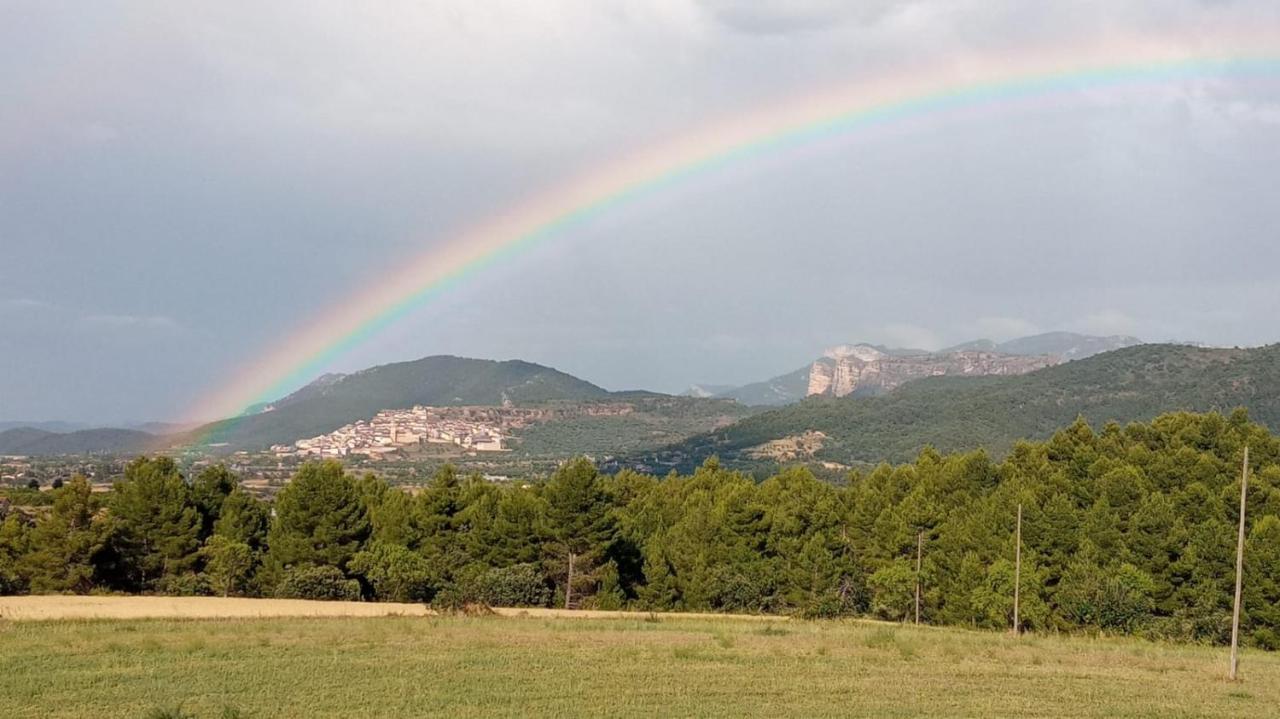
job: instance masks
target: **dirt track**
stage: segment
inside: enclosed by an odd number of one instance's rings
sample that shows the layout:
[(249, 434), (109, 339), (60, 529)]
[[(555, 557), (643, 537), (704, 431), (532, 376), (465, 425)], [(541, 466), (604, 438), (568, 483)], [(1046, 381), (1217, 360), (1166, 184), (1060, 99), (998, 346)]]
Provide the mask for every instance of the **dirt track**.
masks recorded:
[[(434, 613), (421, 604), (308, 601), (304, 600), (192, 597), (75, 596), (36, 596), (0, 597), (0, 620), (120, 619), (161, 618), (239, 618), (304, 616), (329, 617), (426, 616)], [(648, 615), (634, 612), (532, 608), (496, 608), (494, 612), (502, 616), (557, 617), (598, 619), (609, 618), (634, 618)], [(787, 617), (747, 615), (695, 614), (668, 615), (683, 618), (729, 618), (780, 621)]]

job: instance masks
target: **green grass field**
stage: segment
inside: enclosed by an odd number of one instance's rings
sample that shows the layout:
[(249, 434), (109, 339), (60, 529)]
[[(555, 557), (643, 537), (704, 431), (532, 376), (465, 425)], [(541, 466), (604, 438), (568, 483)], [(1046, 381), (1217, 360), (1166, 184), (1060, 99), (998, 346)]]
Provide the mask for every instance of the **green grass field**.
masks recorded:
[(1280, 657), (1250, 650), (1242, 658), (1242, 682), (1225, 681), (1226, 652), (1219, 648), (1168, 646), (1136, 640), (1037, 637), (852, 622), (826, 623), (663, 618), (591, 619), (394, 617), (384, 618), (0, 622), (0, 715), (11, 717), (145, 717), (175, 707), (195, 717), (626, 716), (830, 716), (1273, 717), (1280, 704)]

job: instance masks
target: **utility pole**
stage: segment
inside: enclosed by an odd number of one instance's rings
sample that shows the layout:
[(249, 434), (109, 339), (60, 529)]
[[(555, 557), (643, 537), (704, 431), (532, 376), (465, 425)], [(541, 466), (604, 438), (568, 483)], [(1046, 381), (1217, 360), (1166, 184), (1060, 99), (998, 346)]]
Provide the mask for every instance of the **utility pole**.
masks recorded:
[(915, 624), (920, 625), (921, 593), (921, 576), (922, 554), (923, 530), (918, 531), (916, 566), (915, 603)]
[(1013, 632), (1016, 637), (1019, 633), (1020, 585), (1021, 546), (1022, 503), (1019, 503), (1017, 509), (1016, 537), (1015, 546), (1015, 579), (1013, 613)]
[(565, 609), (572, 609), (571, 605), (573, 588), (574, 552), (568, 551), (568, 574), (566, 583), (565, 600)]
[(1242, 466), (1241, 492), (1240, 501), (1235, 585), (1231, 640), (1229, 679), (1233, 681), (1237, 679), (1238, 659), (1238, 645), (1239, 627), (1242, 599), (1242, 581), (1245, 540), (1246, 499), (1249, 464), (1249, 450), (1246, 444)]

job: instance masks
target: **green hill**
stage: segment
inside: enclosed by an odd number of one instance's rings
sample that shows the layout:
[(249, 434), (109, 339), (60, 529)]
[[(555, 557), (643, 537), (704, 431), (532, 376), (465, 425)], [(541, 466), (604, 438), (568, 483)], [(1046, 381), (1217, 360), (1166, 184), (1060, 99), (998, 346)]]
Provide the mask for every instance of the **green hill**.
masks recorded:
[(448, 406), (470, 406), (529, 405), (552, 401), (602, 399), (611, 396), (607, 390), (551, 368), (519, 360), (497, 361), (444, 356), (434, 356), (412, 361), (377, 366), (349, 375), (326, 375), (285, 398), (250, 415), (206, 425), (192, 433), (204, 443), (223, 443), (232, 448), (255, 449), (330, 432), (348, 423), (369, 418), (382, 409), (408, 408), (417, 405)]
[(811, 398), (797, 404), (757, 414), (725, 428), (690, 439), (640, 461), (687, 468), (714, 454), (726, 461), (747, 464), (760, 460), (748, 450), (769, 441), (815, 432), (826, 435), (812, 459), (845, 464), (909, 460), (926, 444), (945, 451), (982, 447), (1003, 453), (1019, 438), (1040, 439), (1082, 415), (1096, 426), (1112, 420), (1123, 422), (1148, 419), (1172, 410), (1228, 410), (1240, 406), (1248, 408), (1254, 419), (1273, 428), (1280, 427), (1280, 344), (1252, 349), (1213, 349), (1174, 345), (1143, 345), (1117, 350), (1014, 377), (938, 377), (911, 382), (885, 396), (872, 398)]

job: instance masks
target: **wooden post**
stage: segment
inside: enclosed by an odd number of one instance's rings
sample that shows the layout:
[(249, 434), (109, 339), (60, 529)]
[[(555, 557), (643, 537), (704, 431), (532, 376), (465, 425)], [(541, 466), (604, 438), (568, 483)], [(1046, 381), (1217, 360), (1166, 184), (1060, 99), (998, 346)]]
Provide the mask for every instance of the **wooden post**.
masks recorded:
[(1234, 600), (1232, 624), (1229, 679), (1233, 681), (1237, 679), (1238, 659), (1238, 645), (1239, 627), (1242, 599), (1242, 587), (1243, 559), (1245, 542), (1246, 497), (1249, 466), (1249, 451), (1247, 445), (1244, 450), (1244, 457), (1242, 467), (1241, 490), (1239, 515), (1238, 538)]
[(915, 624), (919, 626), (920, 620), (921, 598), (921, 575), (923, 532), (922, 530), (918, 532), (916, 567), (915, 602)]
[(568, 575), (566, 584), (565, 599), (565, 609), (571, 609), (573, 575), (574, 563), (574, 554), (571, 550), (568, 554)]
[(1019, 503), (1017, 509), (1017, 515), (1015, 549), (1015, 579), (1013, 613), (1013, 626), (1012, 631), (1016, 637), (1020, 632), (1019, 621), (1020, 595), (1021, 539), (1022, 505), (1023, 504)]

